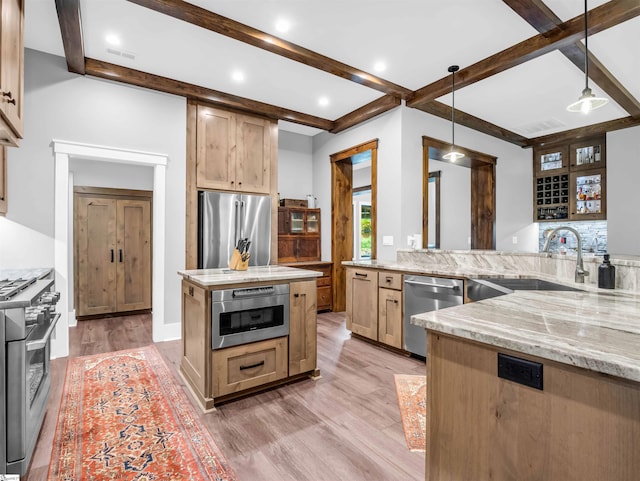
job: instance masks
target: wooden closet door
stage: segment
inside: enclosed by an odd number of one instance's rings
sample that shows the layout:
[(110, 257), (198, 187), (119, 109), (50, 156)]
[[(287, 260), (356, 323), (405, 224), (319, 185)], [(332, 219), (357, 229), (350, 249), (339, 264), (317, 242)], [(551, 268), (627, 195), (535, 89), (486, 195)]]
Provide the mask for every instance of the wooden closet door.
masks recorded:
[(113, 312), (116, 311), (116, 200), (105, 198), (78, 196), (76, 207), (76, 223), (78, 286), (78, 315), (83, 316)]
[(146, 200), (123, 200), (117, 200), (117, 311), (126, 311), (146, 309), (151, 308), (151, 288), (150, 201)]

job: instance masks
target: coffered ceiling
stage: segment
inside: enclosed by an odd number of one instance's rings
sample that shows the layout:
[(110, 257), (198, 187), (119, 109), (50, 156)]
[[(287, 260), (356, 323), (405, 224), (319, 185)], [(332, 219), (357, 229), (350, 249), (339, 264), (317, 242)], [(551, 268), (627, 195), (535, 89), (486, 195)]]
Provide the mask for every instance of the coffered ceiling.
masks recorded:
[[(590, 86), (595, 93), (610, 98), (608, 105), (587, 115), (566, 112), (566, 106), (579, 98), (585, 82), (583, 70), (584, 0), (455, 0), (193, 0), (189, 3), (175, 0), (26, 0), (25, 23), (25, 47), (66, 56), (71, 71), (122, 81), (280, 118), (281, 128), (311, 135), (324, 130), (338, 132), (405, 102), (410, 106), (450, 119), (451, 89), (448, 65), (460, 64), (456, 90), (457, 122), (520, 145), (554, 138), (553, 134), (591, 126), (592, 131), (640, 124), (640, 63), (636, 49), (640, 41), (640, 0), (589, 0)], [(290, 24), (286, 32), (277, 30), (283, 20)], [(65, 47), (62, 38), (60, 24), (64, 27)]]

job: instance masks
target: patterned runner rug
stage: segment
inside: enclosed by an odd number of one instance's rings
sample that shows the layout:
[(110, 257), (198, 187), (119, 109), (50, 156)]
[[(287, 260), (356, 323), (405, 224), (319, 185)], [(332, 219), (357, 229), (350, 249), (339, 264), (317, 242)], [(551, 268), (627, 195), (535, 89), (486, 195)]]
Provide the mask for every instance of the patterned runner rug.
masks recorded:
[(154, 345), (143, 348), (69, 359), (49, 472), (49, 481), (75, 481), (132, 480), (141, 481), (195, 480), (237, 481), (236, 476), (206, 429), (200, 424), (197, 414), (179, 385), (175, 381)]
[(411, 451), (426, 451), (426, 376), (416, 375), (410, 375), (394, 374), (399, 407), (406, 441), (408, 446)]

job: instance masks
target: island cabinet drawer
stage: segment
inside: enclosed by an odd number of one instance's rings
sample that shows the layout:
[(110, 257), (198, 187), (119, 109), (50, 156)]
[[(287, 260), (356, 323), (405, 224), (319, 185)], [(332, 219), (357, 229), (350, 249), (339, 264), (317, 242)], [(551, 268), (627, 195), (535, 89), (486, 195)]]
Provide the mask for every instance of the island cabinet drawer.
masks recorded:
[(320, 278), (316, 278), (318, 288), (319, 287), (331, 286), (331, 277), (318, 277)]
[(217, 397), (238, 392), (288, 377), (288, 361), (287, 336), (213, 351), (214, 378), (213, 383), (213, 396)]
[(398, 290), (402, 290), (402, 274), (398, 273), (384, 272), (378, 272), (379, 279), (378, 280), (379, 287)]

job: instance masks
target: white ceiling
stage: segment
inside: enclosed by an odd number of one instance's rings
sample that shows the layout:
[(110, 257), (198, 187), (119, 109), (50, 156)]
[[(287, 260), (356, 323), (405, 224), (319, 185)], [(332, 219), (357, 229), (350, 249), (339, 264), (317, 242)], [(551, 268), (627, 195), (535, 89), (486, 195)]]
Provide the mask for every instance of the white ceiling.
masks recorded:
[[(447, 76), (448, 65), (457, 64), (464, 68), (538, 33), (501, 0), (191, 0), (194, 4), (413, 90)], [(86, 56), (240, 96), (327, 119), (334, 120), (382, 96), (381, 92), (259, 49), (123, 0), (80, 0)], [(537, 136), (628, 116), (614, 101), (587, 116), (565, 112), (566, 105), (576, 100), (584, 86), (584, 75), (559, 52), (554, 52), (456, 91), (456, 108), (527, 137)], [(636, 98), (640, 98), (640, 64), (636, 50), (640, 40), (640, 17), (589, 37), (589, 48)], [(50, 0), (26, 0), (25, 19), (25, 47), (64, 56), (54, 1)], [(564, 21), (583, 13), (583, 0), (546, 0), (546, 4)], [(135, 61), (108, 53), (105, 38), (110, 32), (121, 37), (120, 49), (135, 54)], [(281, 128), (313, 136), (319, 130), (281, 121)], [(280, 18), (288, 19), (292, 26), (287, 33), (276, 32), (275, 25)], [(231, 79), (235, 69), (244, 72), (245, 80), (241, 84)], [(382, 72), (374, 72), (374, 63), (384, 61), (388, 67)], [(606, 0), (590, 0), (589, 10), (601, 4)], [(594, 93), (603, 94), (599, 86), (590, 81)], [(325, 107), (318, 104), (320, 96), (330, 100)], [(451, 95), (437, 99), (449, 105)]]

